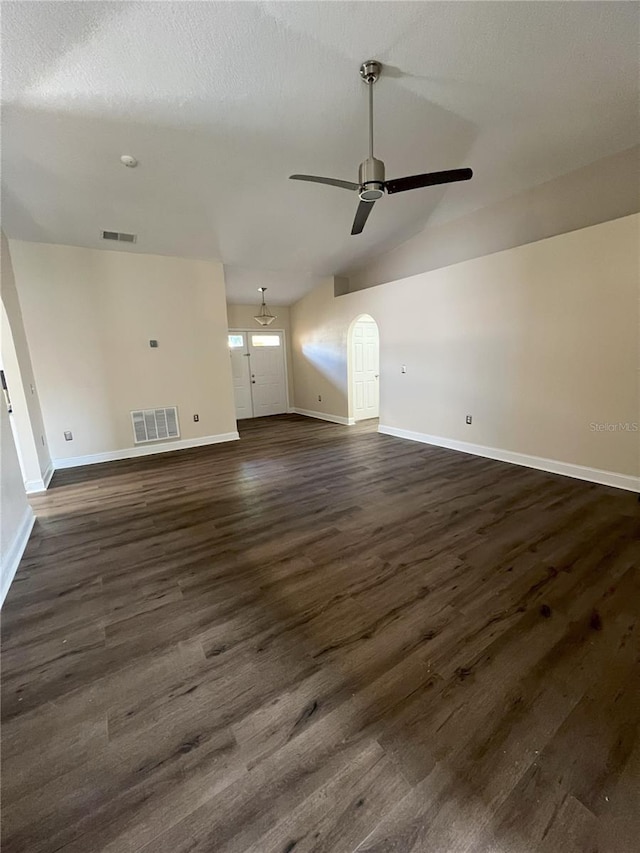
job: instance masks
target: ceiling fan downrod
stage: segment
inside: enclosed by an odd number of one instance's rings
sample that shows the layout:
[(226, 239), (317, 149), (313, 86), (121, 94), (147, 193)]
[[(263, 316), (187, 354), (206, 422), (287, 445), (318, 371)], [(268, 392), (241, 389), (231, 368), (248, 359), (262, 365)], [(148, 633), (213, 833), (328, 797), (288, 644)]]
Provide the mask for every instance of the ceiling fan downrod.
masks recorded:
[(374, 60), (369, 60), (361, 64), (360, 75), (368, 87), (369, 115), (369, 156), (359, 167), (359, 196), (362, 201), (373, 202), (380, 198), (384, 193), (385, 170), (383, 161), (374, 158), (374, 147), (373, 136), (374, 132), (373, 117), (373, 86), (380, 76), (382, 69), (381, 64)]

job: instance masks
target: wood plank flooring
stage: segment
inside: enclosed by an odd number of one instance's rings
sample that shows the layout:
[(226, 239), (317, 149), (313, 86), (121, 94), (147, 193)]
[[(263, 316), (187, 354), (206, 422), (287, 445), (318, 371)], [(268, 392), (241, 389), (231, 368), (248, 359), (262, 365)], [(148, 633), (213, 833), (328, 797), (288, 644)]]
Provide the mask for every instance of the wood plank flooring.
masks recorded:
[(2, 614), (2, 853), (432, 853), (632, 853), (640, 838), (639, 506), (636, 495), (376, 434), (374, 423), (348, 428), (291, 415), (241, 423), (241, 442), (59, 472), (47, 494), (34, 500), (39, 518)]

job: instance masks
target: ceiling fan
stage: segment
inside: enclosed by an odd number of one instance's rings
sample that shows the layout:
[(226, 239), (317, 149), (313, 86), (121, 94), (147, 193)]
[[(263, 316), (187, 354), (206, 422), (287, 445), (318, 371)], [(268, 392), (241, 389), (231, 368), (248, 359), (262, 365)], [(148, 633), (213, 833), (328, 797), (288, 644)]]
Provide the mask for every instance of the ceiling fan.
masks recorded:
[(374, 204), (385, 192), (391, 194), (436, 185), (468, 180), (472, 178), (474, 172), (469, 168), (457, 169), (409, 176), (385, 181), (385, 167), (383, 162), (373, 156), (373, 84), (378, 80), (383, 67), (378, 61), (368, 60), (360, 66), (360, 75), (369, 87), (369, 156), (359, 167), (358, 183), (331, 178), (299, 174), (291, 175), (289, 179), (324, 184), (358, 192), (360, 200), (355, 216), (351, 232), (352, 236), (361, 233)]

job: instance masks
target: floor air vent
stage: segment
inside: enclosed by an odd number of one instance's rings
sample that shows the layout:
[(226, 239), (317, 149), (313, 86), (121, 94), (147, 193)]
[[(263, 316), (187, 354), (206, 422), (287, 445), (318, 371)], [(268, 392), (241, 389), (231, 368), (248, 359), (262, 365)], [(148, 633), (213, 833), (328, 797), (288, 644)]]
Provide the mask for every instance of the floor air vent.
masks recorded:
[(134, 438), (134, 442), (137, 444), (171, 438), (179, 438), (179, 429), (176, 407), (131, 411)]
[(120, 232), (110, 231), (102, 231), (102, 238), (106, 240), (111, 240), (131, 243), (135, 243), (137, 239), (137, 235)]

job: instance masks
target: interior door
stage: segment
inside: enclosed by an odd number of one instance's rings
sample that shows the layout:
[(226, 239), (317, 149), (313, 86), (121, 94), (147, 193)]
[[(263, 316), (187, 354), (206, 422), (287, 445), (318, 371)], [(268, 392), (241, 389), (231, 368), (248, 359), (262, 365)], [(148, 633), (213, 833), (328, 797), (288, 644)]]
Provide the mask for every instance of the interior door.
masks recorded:
[(286, 412), (287, 403), (284, 357), (284, 341), (282, 332), (273, 332), (261, 331), (248, 333), (249, 343), (251, 384), (253, 403), (253, 416), (258, 417), (277, 414)]
[(247, 340), (247, 333), (235, 332), (228, 335), (230, 351), (232, 376), (236, 413), (236, 419), (253, 418), (253, 410), (251, 388), (250, 367), (249, 363), (250, 359)]
[(354, 419), (358, 421), (379, 416), (379, 340), (377, 324), (373, 321), (361, 320), (356, 323), (353, 332), (353, 377), (354, 399)]

